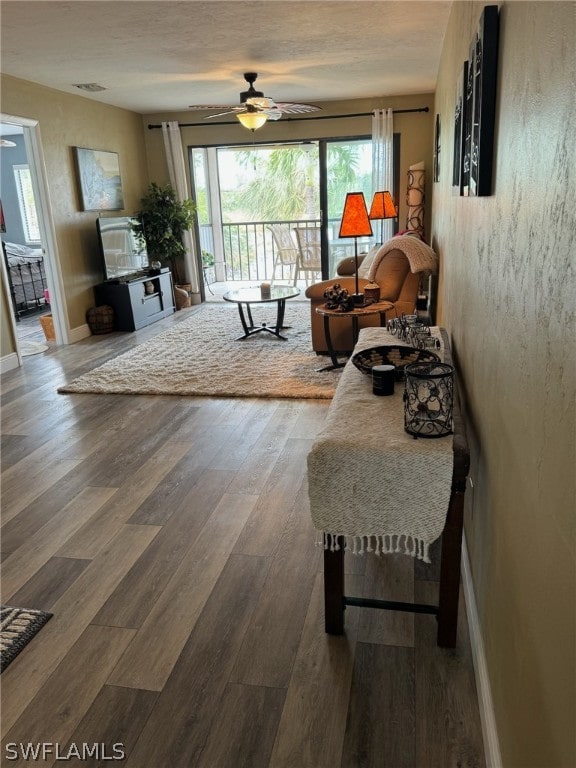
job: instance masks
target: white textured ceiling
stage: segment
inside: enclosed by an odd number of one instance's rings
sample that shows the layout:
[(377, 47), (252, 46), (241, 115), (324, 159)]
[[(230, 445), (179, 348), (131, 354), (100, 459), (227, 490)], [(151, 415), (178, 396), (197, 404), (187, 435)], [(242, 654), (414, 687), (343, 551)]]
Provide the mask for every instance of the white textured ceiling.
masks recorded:
[(257, 88), (276, 101), (312, 102), (432, 92), (435, 88), (439, 57), (451, 3), (431, 0), (300, 2), (281, 0), (237, 1), (197, 0), (75, 0), (66, 2), (1, 0), (1, 68), (4, 73), (76, 95), (82, 93), (73, 84), (97, 83), (107, 90), (82, 96), (141, 113), (185, 110), (190, 104), (238, 104), (240, 92), (246, 89), (243, 72), (258, 72)]

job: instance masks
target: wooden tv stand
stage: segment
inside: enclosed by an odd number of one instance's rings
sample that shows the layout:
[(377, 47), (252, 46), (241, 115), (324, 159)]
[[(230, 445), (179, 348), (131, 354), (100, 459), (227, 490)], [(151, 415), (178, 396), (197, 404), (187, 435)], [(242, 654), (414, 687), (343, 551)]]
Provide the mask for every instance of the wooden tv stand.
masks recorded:
[[(97, 306), (106, 305), (113, 307), (115, 319), (115, 330), (122, 331), (134, 331), (146, 326), (172, 314), (175, 310), (174, 296), (170, 269), (163, 269), (158, 273), (106, 281), (95, 286), (94, 291)], [(148, 292), (146, 288), (147, 283), (152, 285), (152, 289)]]

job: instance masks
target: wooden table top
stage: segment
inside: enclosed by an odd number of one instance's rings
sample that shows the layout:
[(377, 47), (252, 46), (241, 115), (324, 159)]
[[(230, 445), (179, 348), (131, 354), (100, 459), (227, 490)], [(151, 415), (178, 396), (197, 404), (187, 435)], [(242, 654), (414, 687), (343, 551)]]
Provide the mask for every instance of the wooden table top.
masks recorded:
[(316, 308), (316, 312), (322, 315), (338, 317), (355, 317), (376, 314), (381, 314), (393, 308), (394, 304), (388, 301), (380, 301), (361, 307), (355, 307), (354, 309), (347, 311), (343, 311), (339, 309), (330, 309), (325, 305)]

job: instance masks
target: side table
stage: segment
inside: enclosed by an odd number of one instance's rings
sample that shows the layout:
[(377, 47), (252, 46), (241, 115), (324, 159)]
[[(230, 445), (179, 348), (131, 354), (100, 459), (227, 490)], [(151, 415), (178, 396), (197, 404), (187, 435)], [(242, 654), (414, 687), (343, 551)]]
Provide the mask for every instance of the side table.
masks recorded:
[(319, 371), (325, 371), (332, 370), (343, 367), (346, 363), (338, 361), (337, 355), (333, 347), (330, 331), (330, 318), (347, 318), (351, 319), (352, 323), (353, 345), (357, 344), (359, 331), (358, 324), (358, 318), (379, 313), (380, 317), (380, 326), (384, 327), (386, 322), (386, 312), (394, 308), (394, 303), (387, 301), (379, 301), (364, 307), (357, 307), (351, 310), (345, 312), (335, 309), (330, 309), (325, 305), (317, 308), (316, 312), (323, 316), (324, 330), (326, 342), (331, 361), (331, 365), (319, 369)]

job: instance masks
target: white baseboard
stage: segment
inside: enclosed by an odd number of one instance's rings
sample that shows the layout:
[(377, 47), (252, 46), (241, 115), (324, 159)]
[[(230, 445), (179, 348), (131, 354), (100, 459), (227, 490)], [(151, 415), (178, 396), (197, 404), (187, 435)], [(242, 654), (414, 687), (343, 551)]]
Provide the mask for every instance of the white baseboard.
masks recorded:
[[(68, 336), (68, 343), (70, 344), (79, 341), (92, 335), (89, 325), (85, 324), (70, 330)], [(18, 355), (14, 352), (0, 358), (0, 374), (2, 374), (19, 367)]]
[(74, 343), (88, 337), (92, 335), (89, 326), (86, 324), (70, 329), (68, 336), (68, 343)]
[(4, 356), (0, 360), (0, 373), (5, 373), (18, 367), (19, 367), (18, 355), (14, 352)]
[(475, 675), (486, 763), (487, 768), (502, 768), (502, 764), (495, 716), (481, 630), (478, 616), (465, 534), (462, 543), (462, 578)]

